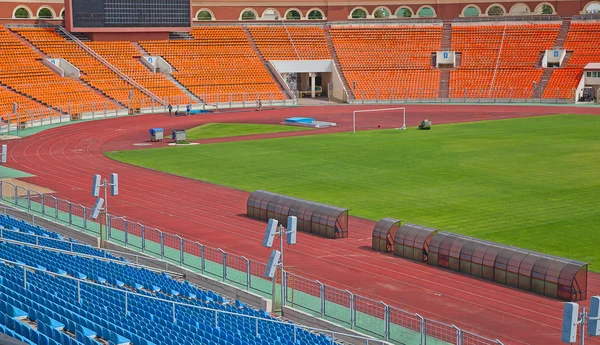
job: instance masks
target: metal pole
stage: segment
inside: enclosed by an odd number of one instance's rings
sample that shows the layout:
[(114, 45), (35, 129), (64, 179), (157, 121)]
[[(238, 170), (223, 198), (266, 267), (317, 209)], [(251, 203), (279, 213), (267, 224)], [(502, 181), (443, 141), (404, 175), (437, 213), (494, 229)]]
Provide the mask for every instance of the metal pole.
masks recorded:
[(285, 231), (284, 227), (280, 224), (280, 230), (279, 234), (280, 240), (281, 265), (281, 273), (280, 271), (281, 276), (280, 280), (281, 296), (281, 302), (282, 308), (285, 304), (285, 293), (284, 274), (285, 276), (284, 267), (284, 255), (283, 238)]
[[(108, 182), (105, 178), (102, 185), (102, 186), (104, 190), (104, 215), (106, 227), (106, 232), (108, 232), (108, 227), (109, 225), (108, 220), (109, 222), (108, 207), (108, 203), (107, 192)], [(102, 238), (102, 234), (101, 232), (101, 236)], [(108, 235), (107, 238), (108, 240)]]
[(585, 308), (586, 307), (582, 307), (581, 316), (580, 338), (580, 345), (584, 345), (585, 339), (585, 327), (587, 315)]
[(81, 303), (80, 294), (81, 296), (80, 292), (81, 293), (80, 281), (78, 279), (77, 284), (77, 302), (80, 303)]
[(129, 293), (125, 292), (125, 314), (128, 314), (128, 294)]
[(172, 322), (175, 323), (176, 321), (176, 316), (175, 303), (173, 303), (172, 306)]

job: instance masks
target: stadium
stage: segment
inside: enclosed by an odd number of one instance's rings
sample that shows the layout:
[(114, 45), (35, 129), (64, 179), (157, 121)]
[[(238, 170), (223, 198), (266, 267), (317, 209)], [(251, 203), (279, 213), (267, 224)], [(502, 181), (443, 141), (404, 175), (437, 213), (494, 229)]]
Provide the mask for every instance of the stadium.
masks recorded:
[(0, 344), (145, 345), (215, 344), (299, 345), (356, 344), (455, 345), (600, 344), (599, 207), (600, 139), (600, 1), (481, 2), (303, 1), (298, 3), (176, 0), (0, 0)]

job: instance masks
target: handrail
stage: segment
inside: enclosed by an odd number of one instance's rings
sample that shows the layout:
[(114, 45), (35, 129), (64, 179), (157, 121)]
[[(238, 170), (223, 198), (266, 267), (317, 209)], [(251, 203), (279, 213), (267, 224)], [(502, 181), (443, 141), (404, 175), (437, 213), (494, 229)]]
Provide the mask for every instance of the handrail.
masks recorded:
[[(198, 269), (203, 276), (207, 273), (216, 274), (222, 274), (223, 282), (227, 281), (227, 268), (234, 269), (244, 269), (247, 275), (246, 283), (249, 285), (251, 280), (250, 275), (259, 279), (262, 275), (251, 274), (251, 264), (258, 265), (258, 267), (265, 267), (264, 263), (249, 260), (240, 256), (245, 262), (246, 268), (227, 266), (227, 258), (237, 257), (231, 253), (227, 253), (217, 247), (217, 249), (202, 245), (200, 243), (187, 240), (189, 245), (194, 246), (200, 253), (195, 256), (200, 259), (201, 265)], [(14, 188), (14, 199), (11, 203), (18, 207), (14, 210), (19, 210), (20, 204), (19, 200), (22, 200), (26, 198), (28, 207), (20, 210), (30, 213), (33, 212), (29, 205), (31, 205), (30, 192), (27, 188), (14, 185), (12, 183), (0, 180), (0, 192), (5, 184)], [(180, 255), (179, 267), (185, 267), (182, 253), (184, 253), (184, 243), (185, 239), (177, 235), (166, 233), (154, 228), (143, 228), (146, 230), (151, 230), (158, 232), (160, 237), (160, 244), (161, 248), (158, 252), (148, 251), (156, 255), (160, 255), (161, 259), (165, 259), (164, 252), (165, 247), (164, 238), (168, 236), (176, 237), (179, 241), (179, 246), (178, 250)], [(214, 253), (218, 252), (222, 261), (223, 269), (222, 273), (209, 272), (205, 270), (205, 253), (209, 251)], [(294, 276), (293, 282), (299, 279), (308, 284), (313, 283), (319, 284), (321, 288), (320, 300), (321, 306), (321, 317), (327, 314), (324, 306), (327, 298), (324, 292), (325, 286), (317, 281), (291, 274)], [(405, 314), (403, 315), (414, 316), (416, 315), (397, 308), (391, 307), (386, 307), (384, 311), (385, 317), (384, 321), (387, 331), (393, 322), (390, 316), (390, 312)], [(353, 309), (349, 311), (351, 320), (351, 327), (360, 328), (356, 323), (356, 318), (352, 316), (358, 312), (362, 312), (357, 306), (356, 302), (350, 302), (350, 305)], [(52, 197), (56, 203), (50, 208), (55, 210), (56, 220), (58, 220), (58, 211), (59, 206), (58, 202), (61, 201), (72, 204), (69, 201)], [(477, 336), (482, 345), (487, 344), (495, 344), (495, 341), (486, 338), (481, 336)], [(289, 301), (287, 294), (282, 297), (281, 303), (285, 306), (288, 302), (292, 302), (292, 308), (294, 307), (293, 300)], [(364, 301), (369, 299), (359, 295), (355, 295), (350, 293), (354, 301), (360, 299)], [(427, 338), (426, 326), (420, 327), (421, 336)], [(144, 247), (145, 239), (143, 231), (141, 235), (142, 243), (142, 254), (147, 251)], [(26, 196), (18, 196), (17, 188), (27, 191)], [(111, 240), (111, 227), (109, 222), (107, 229), (108, 240)], [(391, 337), (390, 332), (386, 332), (383, 336), (387, 342)], [(268, 289), (275, 289), (276, 282), (274, 279), (269, 283), (273, 286)], [(435, 322), (446, 327), (451, 326), (434, 320), (429, 320), (431, 322)], [(0, 193), (0, 198), (0, 202), (5, 202), (4, 197), (5, 193)], [(42, 214), (45, 215), (44, 210), (44, 198), (42, 198)], [(327, 288), (333, 291), (340, 290), (329, 286)], [(74, 215), (69, 210), (69, 218)], [(284, 279), (284, 284), (288, 284), (288, 279)], [(69, 221), (69, 225), (63, 224), (68, 227), (73, 226)], [(252, 286), (246, 285), (247, 290)], [(7, 198), (11, 199), (10, 192)], [(402, 324), (395, 321), (398, 326)], [(257, 289), (262, 293), (264, 290)], [(426, 324), (428, 319), (424, 319)], [(288, 273), (284, 274), (287, 278)], [(289, 289), (289, 285), (285, 290)], [(342, 326), (347, 328), (347, 325)], [(215, 261), (208, 259), (208, 261)], [(273, 294), (274, 300), (276, 298)], [(376, 341), (382, 341), (378, 339)], [(74, 216), (79, 217), (79, 215)]]
[(286, 25), (284, 17), (283, 19), (282, 17), (281, 22), (286, 32), (289, 40), (293, 48), (298, 60), (302, 60), (297, 50), (292, 38)]
[(55, 28), (63, 33), (90, 55), (91, 55), (99, 61), (124, 80), (155, 101), (164, 106), (166, 105), (166, 102), (156, 95), (138, 83), (130, 77), (122, 72), (82, 42), (76, 37), (69, 32), (63, 27), (58, 24)]
[(497, 75), (497, 71), (499, 66), (502, 52), (503, 48), (503, 45), (505, 38), (507, 27), (507, 25), (504, 25), (504, 27), (501, 41), (496, 63), (492, 80), (490, 84), (489, 92), (488, 95), (491, 96), (495, 80)]
[(258, 324), (258, 321), (267, 322), (289, 326), (314, 332), (324, 334), (330, 334), (334, 335), (362, 340), (364, 340), (368, 343), (374, 341), (383, 344), (390, 344), (379, 339), (371, 337), (365, 337), (322, 329), (305, 326), (300, 324), (271, 319), (237, 313), (190, 304), (141, 294), (132, 291), (119, 289), (109, 286), (99, 284), (89, 280), (80, 279), (67, 275), (63, 275), (53, 272), (47, 270), (43, 270), (33, 266), (0, 258), (0, 263), (24, 268), (24, 276), (29, 269), (36, 272), (40, 271), (55, 277), (67, 279), (78, 282), (78, 292), (81, 288), (81, 284), (86, 284), (122, 293), (126, 296), (130, 295), (166, 303), (174, 306), (178, 306), (214, 312), (217, 319), (219, 314), (231, 315), (237, 317), (255, 320)]

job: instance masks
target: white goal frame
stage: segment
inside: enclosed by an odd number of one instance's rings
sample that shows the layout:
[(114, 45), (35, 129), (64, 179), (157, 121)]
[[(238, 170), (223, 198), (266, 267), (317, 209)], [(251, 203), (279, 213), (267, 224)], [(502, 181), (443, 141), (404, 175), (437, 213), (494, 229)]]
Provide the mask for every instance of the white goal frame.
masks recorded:
[(400, 107), (396, 108), (376, 109), (357, 110), (353, 112), (353, 133), (356, 133), (356, 113), (375, 112), (387, 111), (398, 110), (402, 110), (403, 115), (403, 119), (402, 126), (396, 129), (406, 130), (406, 108), (404, 107)]

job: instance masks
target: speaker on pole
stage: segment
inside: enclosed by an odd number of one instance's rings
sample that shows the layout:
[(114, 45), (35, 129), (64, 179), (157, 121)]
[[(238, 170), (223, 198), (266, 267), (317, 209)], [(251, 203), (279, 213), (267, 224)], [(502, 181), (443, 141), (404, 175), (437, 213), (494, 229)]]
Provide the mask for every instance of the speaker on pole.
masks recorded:
[(118, 174), (114, 173), (112, 173), (110, 178), (111, 190), (111, 196), (117, 196), (118, 194)]
[(2, 145), (1, 156), (1, 163), (4, 164), (7, 162), (7, 145), (3, 144), (5, 145)]
[(100, 193), (101, 179), (101, 175), (97, 174), (95, 174), (93, 178), (92, 192), (92, 196), (97, 197), (98, 197)]

